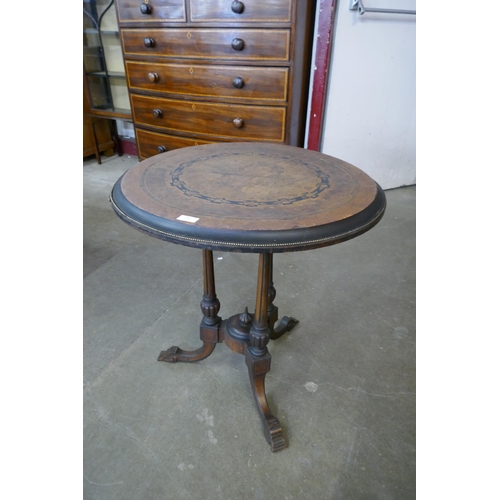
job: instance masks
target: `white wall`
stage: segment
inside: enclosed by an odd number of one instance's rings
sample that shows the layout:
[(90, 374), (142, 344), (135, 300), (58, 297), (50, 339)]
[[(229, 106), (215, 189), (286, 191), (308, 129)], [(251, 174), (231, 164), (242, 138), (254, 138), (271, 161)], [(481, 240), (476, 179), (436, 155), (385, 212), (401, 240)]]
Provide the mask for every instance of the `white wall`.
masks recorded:
[[(364, 170), (385, 189), (416, 184), (416, 128), (415, 124), (416, 74), (416, 19), (416, 15), (368, 13), (361, 15), (349, 9), (349, 0), (338, 0), (337, 8), (322, 137), (321, 152), (340, 158)], [(362, 0), (364, 7), (416, 10), (416, 0)]]

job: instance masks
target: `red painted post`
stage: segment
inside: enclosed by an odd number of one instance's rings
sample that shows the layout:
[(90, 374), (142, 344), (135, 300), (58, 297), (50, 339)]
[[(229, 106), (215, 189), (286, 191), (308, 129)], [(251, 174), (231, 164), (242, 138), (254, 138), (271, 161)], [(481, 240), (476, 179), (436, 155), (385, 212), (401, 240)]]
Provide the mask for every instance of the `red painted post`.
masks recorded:
[(332, 35), (336, 4), (336, 0), (319, 0), (319, 11), (316, 44), (316, 51), (313, 69), (313, 84), (309, 120), (309, 126), (307, 146), (308, 149), (319, 151), (322, 131), (324, 109), (326, 97), (326, 93), (332, 40)]

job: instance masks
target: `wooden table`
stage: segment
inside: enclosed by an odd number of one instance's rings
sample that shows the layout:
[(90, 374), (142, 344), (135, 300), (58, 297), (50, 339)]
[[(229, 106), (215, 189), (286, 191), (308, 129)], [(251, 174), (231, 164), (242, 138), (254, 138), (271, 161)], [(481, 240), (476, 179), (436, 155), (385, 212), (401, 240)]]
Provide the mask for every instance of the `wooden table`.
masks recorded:
[[(317, 152), (289, 146), (263, 143), (220, 143), (179, 149), (152, 157), (134, 166), (117, 181), (109, 198), (116, 213), (124, 222), (149, 235), (166, 241), (202, 249), (204, 285), (200, 331), (202, 346), (194, 351), (186, 351), (174, 346), (160, 353), (158, 360), (172, 363), (198, 361), (210, 355), (217, 344), (224, 341), (230, 349), (244, 355), (257, 407), (263, 421), (265, 437), (275, 452), (288, 446), (280, 424), (269, 408), (265, 392), (265, 377), (270, 368), (271, 358), (266, 344), (293, 328), (298, 321), (286, 315), (278, 324), (278, 309), (273, 303), (277, 294), (273, 284), (273, 253), (307, 250), (336, 244), (358, 236), (371, 228), (382, 218), (386, 204), (385, 195), (379, 185), (359, 169), (343, 161)], [(244, 311), (223, 321), (218, 315), (220, 305), (215, 289), (213, 250), (259, 253), (259, 261), (255, 313)]]

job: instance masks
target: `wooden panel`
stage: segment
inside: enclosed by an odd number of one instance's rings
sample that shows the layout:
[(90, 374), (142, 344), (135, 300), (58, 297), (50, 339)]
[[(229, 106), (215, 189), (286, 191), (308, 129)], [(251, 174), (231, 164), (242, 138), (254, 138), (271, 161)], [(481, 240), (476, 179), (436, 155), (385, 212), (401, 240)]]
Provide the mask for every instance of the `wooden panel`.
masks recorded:
[(159, 147), (164, 147), (166, 151), (168, 151), (185, 147), (194, 146), (211, 143), (210, 141), (196, 140), (191, 138), (187, 138), (157, 133), (140, 129), (136, 129), (136, 139), (140, 158), (144, 159), (163, 152), (158, 150)]
[[(136, 0), (117, 0), (117, 13), (119, 23), (136, 22), (146, 23), (151, 22), (165, 21), (174, 22), (182, 22), (186, 21), (186, 15), (185, 11), (184, 0), (149, 0), (149, 2), (143, 2)], [(141, 3), (147, 3), (152, 11), (148, 14), (143, 14), (140, 9)]]
[[(167, 92), (182, 95), (200, 96), (219, 98), (267, 100), (285, 102), (287, 97), (288, 76), (289, 68), (273, 68), (203, 65), (196, 65), (169, 63), (155, 63), (131, 61), (126, 61), (126, 65), (129, 87), (133, 90), (138, 90), (156, 92)], [(243, 84), (241, 88), (234, 87)]]
[[(281, 107), (252, 106), (184, 101), (148, 97), (131, 94), (131, 99), (135, 123), (169, 130), (222, 138), (237, 138), (241, 140), (254, 140), (283, 142), (285, 138), (285, 128), (286, 108)], [(159, 111), (158, 116), (154, 117), (154, 110)], [(237, 127), (238, 120), (241, 120), (241, 126)]]
[[(97, 157), (97, 151), (99, 152), (105, 152), (105, 156), (111, 156), (114, 152), (115, 146), (111, 134), (109, 120), (103, 119), (93, 119), (90, 117), (84, 117), (83, 134), (83, 157), (89, 156), (95, 154)], [(97, 150), (93, 138), (94, 132), (95, 130), (95, 136), (97, 143)], [(94, 130), (92, 128), (92, 119), (94, 122)]]
[(110, 121), (106, 119), (98, 119), (90, 116), (90, 97), (87, 84), (87, 79), (84, 74), (83, 81), (83, 158), (94, 154), (100, 164), (100, 153), (104, 151), (107, 156), (113, 154), (115, 145), (113, 141), (111, 132)]
[(292, 0), (266, 0), (266, 3), (261, 0), (243, 0), (244, 10), (240, 13), (235, 13), (232, 9), (232, 2), (227, 0), (214, 0), (209, 2), (206, 0), (190, 0), (191, 12), (191, 21), (219, 21), (242, 22), (291, 22), (291, 12)]
[[(189, 29), (173, 29), (125, 29), (121, 31), (125, 56), (164, 56), (182, 58), (247, 60), (280, 61), (288, 61), (290, 33), (288, 29), (203, 29), (199, 28)], [(242, 40), (244, 45), (242, 50), (233, 50), (232, 43), (234, 39)], [(146, 39), (153, 39), (152, 46), (147, 47), (145, 43)]]

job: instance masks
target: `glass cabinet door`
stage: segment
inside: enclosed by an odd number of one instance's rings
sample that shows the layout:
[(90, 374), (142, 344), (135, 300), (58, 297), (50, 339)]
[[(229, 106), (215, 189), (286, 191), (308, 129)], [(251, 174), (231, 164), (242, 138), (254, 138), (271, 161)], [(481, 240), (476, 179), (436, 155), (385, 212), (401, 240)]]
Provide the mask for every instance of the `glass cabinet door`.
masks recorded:
[(121, 118), (130, 117), (131, 113), (118, 27), (114, 0), (83, 0), (83, 62), (91, 101), (90, 105), (92, 112), (97, 112), (103, 116)]

